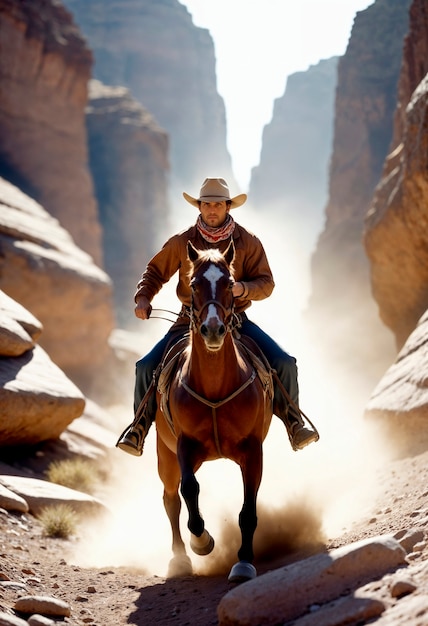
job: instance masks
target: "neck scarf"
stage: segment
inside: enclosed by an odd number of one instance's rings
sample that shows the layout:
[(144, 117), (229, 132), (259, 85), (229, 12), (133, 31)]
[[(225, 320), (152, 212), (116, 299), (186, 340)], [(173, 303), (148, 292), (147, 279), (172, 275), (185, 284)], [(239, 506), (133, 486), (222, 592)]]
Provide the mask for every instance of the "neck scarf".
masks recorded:
[(210, 243), (216, 243), (220, 241), (228, 239), (233, 234), (235, 227), (235, 223), (231, 215), (228, 213), (225, 222), (219, 227), (211, 227), (203, 222), (201, 214), (200, 216), (199, 214), (196, 225), (198, 230), (204, 239)]

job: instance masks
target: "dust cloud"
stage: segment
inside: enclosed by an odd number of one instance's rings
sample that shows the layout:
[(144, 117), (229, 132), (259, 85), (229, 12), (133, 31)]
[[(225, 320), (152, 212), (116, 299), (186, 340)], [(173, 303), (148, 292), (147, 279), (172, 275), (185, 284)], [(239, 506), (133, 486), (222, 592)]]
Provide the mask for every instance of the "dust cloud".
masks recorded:
[[(299, 369), (300, 405), (305, 414), (313, 421), (320, 433), (320, 441), (299, 452), (292, 451), (284, 425), (274, 416), (264, 447), (264, 472), (258, 500), (258, 523), (254, 543), (256, 562), (268, 562), (288, 554), (324, 544), (329, 539), (333, 539), (367, 516), (377, 494), (376, 473), (389, 458), (389, 452), (362, 416), (368, 398), (362, 395), (359, 381), (349, 381), (343, 375), (340, 363), (328, 362), (317, 353), (316, 346), (308, 344), (301, 318), (309, 292), (309, 261), (281, 225), (272, 223), (262, 215), (243, 208), (235, 218), (261, 238), (270, 260), (276, 283), (274, 294), (267, 301), (254, 303), (249, 316), (297, 359)], [(165, 576), (171, 556), (171, 532), (162, 501), (162, 485), (158, 477), (155, 447), (155, 429), (153, 426), (146, 441), (143, 458), (130, 457), (116, 448), (113, 452), (112, 481), (106, 488), (105, 499), (111, 512), (105, 519), (83, 527), (72, 558), (77, 565), (100, 567), (117, 566), (134, 567), (151, 575)], [(240, 541), (238, 517), (242, 505), (243, 489), (239, 468), (230, 461), (221, 460), (204, 464), (197, 474), (201, 489), (200, 508), (208, 530), (216, 542), (214, 550), (208, 557), (198, 557), (189, 550), (195, 573), (206, 575), (227, 573), (236, 559)], [(152, 305), (178, 311), (174, 278), (170, 285), (156, 297)], [(144, 328), (151, 346), (169, 327), (168, 322), (149, 320)], [(118, 419), (117, 435), (132, 418), (132, 397)], [(183, 539), (188, 547), (187, 511), (183, 503), (181, 518)]]

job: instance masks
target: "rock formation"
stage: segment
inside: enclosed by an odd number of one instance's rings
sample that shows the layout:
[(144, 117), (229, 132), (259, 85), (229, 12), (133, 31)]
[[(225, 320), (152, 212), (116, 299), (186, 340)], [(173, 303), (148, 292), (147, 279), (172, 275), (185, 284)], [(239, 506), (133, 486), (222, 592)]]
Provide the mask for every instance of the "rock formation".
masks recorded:
[[(223, 596), (218, 607), (219, 626), (256, 626), (260, 625), (273, 626), (279, 624), (300, 622), (306, 626), (354, 624), (363, 623), (382, 614), (386, 608), (383, 603), (361, 593), (361, 587), (374, 579), (405, 565), (406, 551), (393, 536), (379, 536), (331, 551), (325, 554), (319, 554), (285, 567), (277, 569), (237, 587)], [(349, 595), (349, 589), (357, 589), (355, 593)]]
[(167, 194), (169, 166), (168, 157), (168, 136), (157, 124), (152, 115), (139, 104), (125, 87), (108, 87), (93, 79), (90, 84), (90, 99), (87, 111), (87, 122), (90, 162), (103, 230), (104, 267), (112, 279), (116, 314), (120, 327), (129, 326), (135, 319), (133, 312), (133, 296), (136, 284), (148, 260), (162, 243), (168, 220), (168, 198)]
[(67, 232), (37, 203), (9, 183), (0, 179), (0, 288), (32, 313), (43, 325), (44, 330), (39, 343), (47, 351), (54, 362), (82, 389), (88, 393), (95, 381), (101, 377), (111, 357), (108, 339), (114, 327), (114, 321), (111, 298), (111, 282), (108, 276), (94, 264), (90, 256), (77, 247)]
[(366, 415), (382, 424), (390, 439), (402, 454), (426, 449), (428, 442), (427, 428), (428, 402), (426, 378), (428, 330), (428, 221), (426, 208), (428, 200), (428, 117), (427, 112), (428, 90), (428, 18), (425, 1), (413, 0), (410, 13), (410, 30), (406, 39), (399, 85), (399, 99), (395, 117), (394, 136), (390, 153), (386, 159), (382, 178), (376, 190), (371, 208), (366, 218), (365, 245), (371, 264), (371, 275), (373, 291), (383, 321), (394, 333), (400, 353), (375, 388), (366, 407)]
[(43, 329), (40, 322), (19, 304), (0, 290), (0, 446), (27, 445), (58, 437), (73, 420), (81, 415), (85, 406), (85, 399), (80, 391), (50, 359), (43, 349), (35, 343)]
[(428, 389), (427, 382), (428, 360), (428, 311), (422, 317), (416, 328), (411, 334), (392, 365), (388, 369), (374, 389), (365, 408), (367, 418), (379, 425), (383, 438), (394, 446), (395, 454), (412, 454), (419, 453), (428, 449), (428, 431), (427, 427), (428, 413)]
[(92, 183), (87, 164), (85, 109), (87, 98), (87, 83), (91, 73), (92, 56), (69, 13), (60, 3), (53, 0), (35, 0), (31, 2), (16, 2), (12, 0), (0, 0), (0, 42), (1, 46), (0, 65), (0, 175), (13, 183), (35, 199), (69, 231), (78, 245), (92, 256), (97, 264), (102, 264), (101, 235)]
[(334, 137), (325, 228), (319, 238), (312, 262), (312, 292), (307, 317), (308, 325), (312, 327), (317, 344), (340, 362), (342, 370), (348, 369), (351, 376), (365, 377), (370, 388), (394, 356), (392, 337), (380, 322), (370, 291), (369, 266), (362, 243), (364, 219), (382, 171), (383, 163), (392, 138), (394, 112), (397, 99), (397, 85), (401, 62), (404, 37), (408, 30), (408, 9), (411, 1), (393, 0), (377, 0), (374, 4), (357, 14), (346, 53), (339, 61), (338, 82), (336, 97)]
[(293, 74), (288, 77), (285, 91), (282, 97), (275, 101), (271, 123), (264, 128), (260, 161), (259, 165), (252, 170), (249, 198), (250, 203), (275, 217), (284, 219), (288, 233), (291, 228), (302, 244), (309, 242), (308, 248), (311, 249), (321, 229), (323, 220), (322, 210), (327, 198), (328, 165), (331, 153), (334, 115), (334, 100), (336, 85), (338, 57), (319, 62), (306, 71)]
[(385, 163), (382, 178), (377, 188), (366, 222), (365, 244), (371, 265), (371, 277), (374, 296), (379, 306), (380, 315), (383, 321), (394, 333), (398, 348), (402, 346), (428, 307), (428, 219), (427, 215), (428, 191), (428, 115), (427, 111), (428, 91), (428, 16), (424, 0), (414, 0), (410, 13), (410, 30), (405, 42), (403, 61), (399, 84), (399, 100), (395, 118), (394, 136), (390, 152)]
[(130, 89), (132, 95), (149, 111), (170, 136), (172, 198), (181, 198), (181, 191), (199, 186), (206, 175), (222, 175), (232, 184), (231, 160), (226, 148), (226, 122), (224, 102), (217, 92), (213, 41), (208, 31), (194, 26), (188, 10), (176, 0), (163, 0), (159, 2), (148, 0), (130, 0), (124, 5), (113, 0), (66, 0), (65, 4), (69, 7), (94, 53), (94, 77), (107, 85), (124, 86)]

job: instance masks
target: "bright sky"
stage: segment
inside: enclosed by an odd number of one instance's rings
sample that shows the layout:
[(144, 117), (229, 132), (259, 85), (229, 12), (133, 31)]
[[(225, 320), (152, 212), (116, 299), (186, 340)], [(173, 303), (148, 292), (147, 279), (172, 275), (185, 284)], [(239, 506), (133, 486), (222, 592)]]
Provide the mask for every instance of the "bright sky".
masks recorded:
[(345, 53), (356, 12), (366, 9), (375, 0), (180, 0), (181, 4), (185, 5), (192, 16), (195, 25), (209, 30), (214, 41), (217, 64), (217, 81), (218, 89), (225, 102), (228, 128), (228, 148), (232, 158), (234, 173), (242, 191), (247, 191), (252, 168), (259, 163), (263, 127), (271, 121), (274, 99), (282, 96), (285, 90), (287, 76), (298, 71), (304, 71), (321, 60)]

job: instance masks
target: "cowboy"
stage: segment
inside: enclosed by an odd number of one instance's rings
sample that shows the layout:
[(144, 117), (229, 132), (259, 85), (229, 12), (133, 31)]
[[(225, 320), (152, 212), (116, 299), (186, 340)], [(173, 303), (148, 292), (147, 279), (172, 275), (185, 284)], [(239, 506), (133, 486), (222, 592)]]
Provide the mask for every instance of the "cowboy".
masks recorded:
[(217, 248), (223, 253), (232, 239), (235, 247), (233, 295), (235, 299), (235, 311), (239, 315), (241, 324), (239, 330), (242, 335), (250, 337), (261, 349), (281, 383), (275, 385), (273, 404), (273, 411), (285, 425), (293, 450), (299, 450), (319, 439), (318, 432), (307, 427), (304, 422), (298, 404), (299, 397), (296, 359), (287, 353), (257, 325), (248, 318), (246, 311), (254, 300), (261, 300), (270, 296), (274, 287), (273, 276), (261, 241), (234, 220), (229, 211), (244, 204), (247, 198), (246, 193), (231, 197), (227, 183), (223, 178), (206, 178), (202, 185), (198, 199), (183, 192), (184, 199), (198, 209), (199, 213), (196, 223), (188, 229), (171, 237), (149, 262), (138, 283), (135, 295), (135, 316), (146, 321), (152, 312), (151, 300), (178, 270), (177, 295), (183, 305), (178, 319), (150, 352), (136, 363), (136, 372), (134, 402), (135, 421), (121, 434), (116, 446), (135, 456), (141, 456), (145, 438), (156, 414), (156, 374), (166, 348), (189, 333), (191, 296), (189, 280), (190, 262), (187, 256), (187, 244), (189, 240), (197, 249)]

